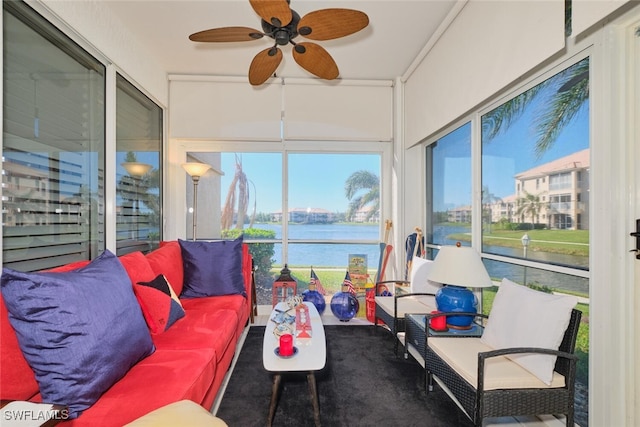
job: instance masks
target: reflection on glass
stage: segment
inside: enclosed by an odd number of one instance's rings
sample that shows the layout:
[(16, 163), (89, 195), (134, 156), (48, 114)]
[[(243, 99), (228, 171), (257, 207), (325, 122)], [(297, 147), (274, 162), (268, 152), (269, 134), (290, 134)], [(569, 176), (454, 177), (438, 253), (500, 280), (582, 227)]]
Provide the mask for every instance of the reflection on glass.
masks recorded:
[(428, 244), (443, 245), (451, 245), (459, 241), (464, 245), (470, 245), (470, 236), (472, 219), (471, 200), (471, 124), (467, 123), (428, 146), (426, 151), (427, 169), (427, 222), (426, 239)]
[(134, 251), (148, 251), (157, 247), (161, 238), (161, 180), (162, 109), (123, 77), (118, 74), (116, 80), (116, 159), (117, 163), (116, 202), (116, 223), (117, 227), (116, 238), (117, 255), (121, 255)]
[(589, 242), (589, 183), (590, 161), (589, 146), (588, 59), (584, 59), (482, 116), (482, 198), (483, 252), (491, 253), (580, 268), (588, 268)]
[(24, 2), (3, 2), (4, 15), (3, 62), (3, 113), (2, 198), (3, 266), (22, 271), (43, 270), (76, 261), (93, 259), (104, 249), (104, 182), (105, 144), (104, 135), (105, 67), (30, 8)]

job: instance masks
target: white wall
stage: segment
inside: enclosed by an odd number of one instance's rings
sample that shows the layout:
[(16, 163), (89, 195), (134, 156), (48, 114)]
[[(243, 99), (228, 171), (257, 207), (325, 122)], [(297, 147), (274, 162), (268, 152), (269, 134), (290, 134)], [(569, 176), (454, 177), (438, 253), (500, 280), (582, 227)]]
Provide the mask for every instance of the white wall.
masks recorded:
[[(48, 0), (26, 1), (52, 22), (57, 25), (63, 22), (76, 35), (75, 39), (92, 54), (98, 53), (110, 63), (114, 65), (130, 80), (163, 106), (168, 105), (168, 92), (167, 71), (151, 58), (146, 55), (146, 50), (139, 45), (117, 17), (113, 15), (103, 1), (95, 0), (74, 1)], [(142, 62), (139, 58), (146, 58)]]
[(455, 120), (463, 114), (563, 49), (564, 45), (564, 0), (526, 1), (472, 1), (465, 5), (406, 82), (405, 125), (405, 146), (411, 146)]

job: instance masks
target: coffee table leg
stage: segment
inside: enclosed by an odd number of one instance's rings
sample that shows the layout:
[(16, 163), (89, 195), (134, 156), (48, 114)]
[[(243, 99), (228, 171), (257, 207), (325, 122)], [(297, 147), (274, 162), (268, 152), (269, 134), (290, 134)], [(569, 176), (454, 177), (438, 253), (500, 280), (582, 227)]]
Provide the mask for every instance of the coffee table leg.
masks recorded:
[(320, 418), (319, 403), (316, 385), (315, 376), (313, 372), (309, 372), (307, 375), (307, 378), (312, 400), (314, 414), (314, 418), (316, 427), (320, 427)]
[(274, 374), (272, 389), (272, 393), (270, 405), (269, 410), (269, 415), (268, 419), (267, 426), (271, 426), (272, 424), (275, 413), (277, 401), (278, 400), (279, 388), (281, 380), (281, 374), (278, 373)]

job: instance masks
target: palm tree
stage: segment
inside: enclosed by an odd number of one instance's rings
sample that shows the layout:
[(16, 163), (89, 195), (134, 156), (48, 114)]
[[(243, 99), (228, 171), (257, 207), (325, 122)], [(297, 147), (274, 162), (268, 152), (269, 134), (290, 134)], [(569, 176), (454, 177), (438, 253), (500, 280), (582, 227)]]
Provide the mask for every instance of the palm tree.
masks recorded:
[(241, 159), (236, 153), (235, 158), (235, 172), (234, 177), (229, 187), (222, 214), (221, 221), (221, 226), (222, 230), (226, 230), (231, 229), (233, 222), (234, 212), (236, 212), (236, 200), (238, 205), (235, 229), (243, 229), (249, 203), (249, 194), (247, 175), (243, 172)]
[(522, 223), (526, 217), (530, 216), (532, 220), (532, 225), (531, 229), (534, 229), (536, 221), (538, 223), (538, 218), (543, 206), (543, 202), (541, 201), (540, 194), (535, 195), (527, 192), (528, 191), (524, 190), (524, 197), (519, 197), (516, 202), (517, 206), (516, 214), (520, 217)]
[(483, 186), (482, 191), (482, 204), (483, 210), (482, 214), (483, 220), (487, 220), (486, 221), (488, 228), (487, 232), (491, 233), (492, 217), (492, 205), (496, 203), (502, 202), (502, 199), (490, 192), (488, 186)]
[[(345, 194), (348, 200), (350, 201), (346, 215), (346, 220), (351, 220), (355, 212), (367, 206), (372, 206), (367, 214), (366, 219), (368, 220), (379, 212), (380, 208), (380, 181), (378, 176), (370, 171), (361, 170), (355, 172), (348, 177), (345, 183)], [(364, 194), (360, 194), (362, 190), (366, 190)]]
[(544, 109), (536, 120), (536, 127), (537, 139), (535, 147), (535, 153), (539, 158), (551, 147), (564, 127), (571, 121), (589, 97), (589, 60), (586, 58), (564, 71), (516, 97), (510, 100), (483, 116), (482, 121), (483, 141), (487, 142), (509, 127), (511, 123), (518, 119), (535, 98), (542, 94), (551, 94), (550, 102), (543, 102)]

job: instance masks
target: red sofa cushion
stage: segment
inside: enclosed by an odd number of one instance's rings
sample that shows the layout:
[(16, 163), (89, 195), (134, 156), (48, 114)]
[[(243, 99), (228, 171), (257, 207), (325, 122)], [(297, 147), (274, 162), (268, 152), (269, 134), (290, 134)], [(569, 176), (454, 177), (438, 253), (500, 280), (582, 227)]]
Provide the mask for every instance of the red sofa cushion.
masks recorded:
[(43, 270), (46, 272), (66, 272), (78, 269), (87, 265), (92, 261), (89, 260), (83, 260), (74, 262), (62, 266), (51, 268), (53, 269)]
[(76, 419), (59, 423), (59, 427), (120, 427), (158, 408), (173, 402), (185, 399), (200, 403), (210, 387), (217, 368), (215, 350), (203, 347), (196, 350), (158, 350), (153, 354), (132, 367), (124, 377), (103, 394), (99, 400)]
[(216, 355), (216, 360), (219, 361), (227, 350), (230, 344), (235, 345), (235, 340), (237, 328), (237, 313), (231, 310), (220, 309), (210, 310), (205, 309), (201, 310), (186, 309), (185, 317), (176, 322), (171, 328), (161, 334), (152, 336), (156, 348), (162, 350), (187, 349), (203, 349), (214, 348)]
[(169, 241), (167, 242), (161, 242), (160, 247), (146, 255), (147, 260), (151, 267), (155, 275), (164, 274), (176, 294), (179, 295), (182, 293), (184, 276), (182, 258), (180, 246), (177, 241)]
[(33, 371), (25, 359), (17, 341), (17, 337), (9, 321), (7, 309), (0, 293), (0, 359), (2, 362), (2, 367), (0, 370), (0, 398), (10, 400), (27, 400), (39, 392), (39, 388)]

